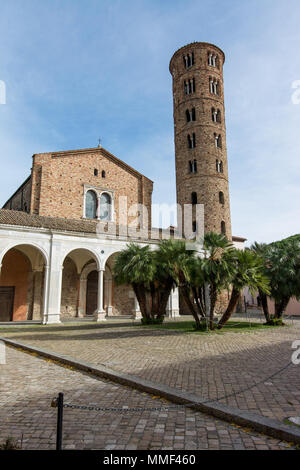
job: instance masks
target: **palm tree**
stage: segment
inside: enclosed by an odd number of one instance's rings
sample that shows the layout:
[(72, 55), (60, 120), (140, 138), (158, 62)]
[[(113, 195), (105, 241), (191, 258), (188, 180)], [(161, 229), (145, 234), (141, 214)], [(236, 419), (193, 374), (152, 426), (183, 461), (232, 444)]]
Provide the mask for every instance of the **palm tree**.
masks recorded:
[(224, 235), (212, 232), (210, 232), (204, 235), (203, 242), (204, 257), (201, 263), (201, 268), (205, 279), (209, 286), (210, 307), (209, 318), (209, 326), (210, 330), (214, 330), (214, 314), (217, 296), (220, 291), (228, 286), (228, 282), (232, 275), (233, 264), (230, 260), (230, 254), (234, 250), (233, 246)]
[(300, 248), (298, 238), (291, 238), (270, 244), (266, 259), (266, 272), (270, 280), (271, 296), (275, 301), (275, 319), (281, 320), (284, 312), (288, 304), (291, 297), (300, 298)]
[(224, 326), (231, 316), (235, 309), (241, 292), (245, 287), (249, 287), (253, 293), (259, 289), (266, 294), (270, 293), (269, 286), (269, 281), (267, 277), (264, 273), (264, 267), (262, 259), (255, 253), (249, 250), (239, 250), (235, 249), (230, 255), (230, 261), (234, 260), (234, 270), (231, 281), (232, 290), (230, 300), (227, 308), (220, 320), (218, 324), (218, 329), (220, 329)]
[[(263, 263), (264, 263), (266, 259), (269, 246), (265, 243), (261, 243), (255, 242), (251, 245), (250, 249), (260, 257)], [(266, 293), (264, 292), (260, 289), (258, 289), (259, 297), (261, 301), (261, 303), (266, 321), (267, 325), (269, 323), (271, 319), (268, 305), (268, 299)], [(265, 267), (263, 267), (265, 273), (266, 275), (266, 272)]]
[(149, 246), (142, 247), (136, 244), (132, 243), (127, 246), (127, 248), (119, 253), (116, 258), (113, 271), (115, 280), (117, 284), (127, 284), (131, 285), (138, 301), (142, 316), (146, 321), (150, 321), (151, 317), (151, 311), (149, 308), (149, 303), (147, 300), (147, 294), (150, 290), (150, 285), (154, 278), (156, 269), (154, 258)]
[(192, 271), (195, 261), (195, 251), (190, 249), (188, 250), (184, 241), (180, 240), (163, 240), (160, 244), (157, 254), (159, 261), (159, 269), (161, 269), (171, 277), (174, 285), (178, 286), (188, 307), (196, 322), (197, 328), (201, 328), (200, 319), (197, 311), (197, 307), (193, 301), (191, 293), (192, 277)]

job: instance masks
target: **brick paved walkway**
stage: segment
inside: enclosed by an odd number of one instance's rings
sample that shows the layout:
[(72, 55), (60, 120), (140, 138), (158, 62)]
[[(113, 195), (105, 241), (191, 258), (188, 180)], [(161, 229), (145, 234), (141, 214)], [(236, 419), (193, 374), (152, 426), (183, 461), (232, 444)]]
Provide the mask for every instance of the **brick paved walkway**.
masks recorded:
[[(239, 333), (228, 332), (221, 335), (209, 334), (210, 335), (184, 334), (174, 330), (147, 329), (134, 326), (97, 325), (93, 324), (69, 325), (38, 328), (24, 328), (7, 332), (0, 331), (0, 335), (8, 336), (25, 343), (67, 354), (73, 357), (96, 364), (103, 364), (117, 371), (121, 371), (199, 395), (204, 398), (219, 399), (223, 402), (235, 407), (252, 411), (265, 416), (281, 420), (289, 416), (300, 416), (300, 366), (292, 365), (271, 379), (264, 380), (290, 362), (292, 352), (291, 345), (294, 340), (300, 340), (300, 321), (296, 321), (294, 326)], [(261, 381), (264, 382), (247, 391), (232, 395)], [(227, 398), (221, 399), (225, 395), (231, 395)]]
[[(24, 353), (7, 347), (7, 365), (0, 365), (0, 441), (9, 436), (20, 440), (23, 433), (23, 449), (55, 449), (56, 410), (50, 407), (51, 399), (60, 391), (65, 392), (65, 401), (84, 405), (153, 407), (169, 405), (166, 401), (152, 398), (148, 395), (125, 387), (91, 377), (85, 374), (64, 368), (45, 360)], [(63, 440), (65, 449), (171, 449), (184, 449), (188, 450), (205, 449), (294, 449), (290, 445), (215, 419), (189, 409), (155, 412), (146, 411), (128, 414), (113, 414), (65, 409), (64, 414), (64, 431)]]

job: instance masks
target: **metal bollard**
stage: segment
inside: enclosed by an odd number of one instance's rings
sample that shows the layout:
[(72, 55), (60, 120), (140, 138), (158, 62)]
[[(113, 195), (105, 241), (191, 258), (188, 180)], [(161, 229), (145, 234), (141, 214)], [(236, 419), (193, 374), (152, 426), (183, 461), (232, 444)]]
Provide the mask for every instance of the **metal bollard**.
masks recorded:
[(56, 450), (62, 450), (62, 441), (63, 421), (63, 407), (64, 395), (63, 393), (59, 393), (58, 397), (56, 399), (52, 400), (51, 406), (53, 407), (57, 407), (57, 426), (56, 445)]

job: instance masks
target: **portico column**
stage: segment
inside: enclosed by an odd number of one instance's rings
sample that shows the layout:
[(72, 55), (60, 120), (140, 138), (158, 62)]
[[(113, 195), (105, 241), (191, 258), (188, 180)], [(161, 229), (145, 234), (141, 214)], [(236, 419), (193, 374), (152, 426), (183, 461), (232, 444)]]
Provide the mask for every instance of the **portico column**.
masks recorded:
[(133, 312), (133, 318), (137, 320), (142, 318), (142, 315), (140, 309), (139, 303), (135, 294), (133, 294), (134, 302), (134, 308), (132, 314)]
[(104, 277), (104, 271), (105, 270), (102, 269), (98, 270), (98, 282), (97, 303), (97, 309), (95, 313), (95, 317), (96, 321), (105, 321), (106, 319), (106, 311), (105, 313), (103, 302), (104, 298), (103, 294), (104, 286), (104, 281), (103, 283)]
[(79, 296), (79, 300), (78, 317), (84, 317), (86, 314), (86, 300), (87, 282), (87, 278), (85, 277), (80, 279)]
[(62, 276), (63, 266), (57, 267), (49, 267), (49, 274), (45, 275), (45, 279), (49, 276), (49, 282), (45, 285), (46, 291), (48, 286), (48, 299), (43, 322), (44, 324), (61, 323), (60, 319), (61, 305)]
[[(44, 277), (43, 297), (42, 323), (45, 324), (47, 323), (47, 313), (48, 299), (48, 295), (49, 275), (49, 266), (47, 265), (45, 266)], [(34, 304), (34, 298), (33, 300), (33, 306)]]
[(179, 292), (177, 287), (174, 289), (172, 289), (168, 302), (167, 309), (166, 313), (168, 317), (177, 318), (175, 317), (180, 317), (179, 308)]

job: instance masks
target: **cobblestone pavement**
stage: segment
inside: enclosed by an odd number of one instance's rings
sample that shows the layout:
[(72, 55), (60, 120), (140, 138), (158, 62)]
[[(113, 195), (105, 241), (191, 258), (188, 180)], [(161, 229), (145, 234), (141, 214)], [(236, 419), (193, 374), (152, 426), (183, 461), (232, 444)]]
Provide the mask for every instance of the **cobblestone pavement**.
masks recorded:
[[(182, 390), (197, 394), (203, 398), (218, 399), (222, 402), (244, 410), (249, 410), (262, 415), (280, 420), (290, 416), (300, 416), (300, 365), (291, 365), (272, 378), (267, 378), (291, 362), (292, 342), (300, 339), (300, 321), (296, 320), (293, 326), (260, 330), (254, 330), (250, 332), (228, 332), (221, 334), (198, 335), (194, 333), (188, 334), (173, 330), (152, 329), (126, 325), (66, 324), (61, 326), (20, 328), (9, 331), (0, 330), (0, 336), (5, 335), (25, 343), (52, 350), (92, 363), (105, 365), (117, 371), (121, 371)], [(259, 385), (243, 391), (261, 381)]]
[[(45, 360), (7, 347), (7, 365), (0, 365), (0, 442), (8, 437), (12, 437), (20, 442), (23, 433), (22, 449), (55, 449), (56, 409), (50, 407), (51, 399), (61, 391), (65, 393), (65, 402), (91, 406), (120, 407), (125, 406), (152, 407), (169, 406), (168, 402), (111, 382), (97, 379), (86, 374), (65, 368)], [(291, 445), (213, 418), (189, 409), (161, 411), (141, 411), (133, 413), (113, 413), (64, 409), (64, 422), (63, 445), (64, 449), (140, 449), (151, 450), (168, 449), (172, 450), (223, 449), (255, 449), (259, 450), (294, 449)]]

